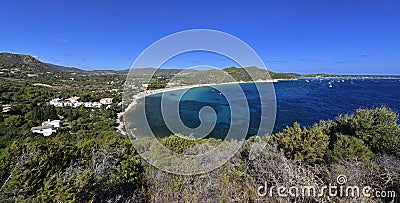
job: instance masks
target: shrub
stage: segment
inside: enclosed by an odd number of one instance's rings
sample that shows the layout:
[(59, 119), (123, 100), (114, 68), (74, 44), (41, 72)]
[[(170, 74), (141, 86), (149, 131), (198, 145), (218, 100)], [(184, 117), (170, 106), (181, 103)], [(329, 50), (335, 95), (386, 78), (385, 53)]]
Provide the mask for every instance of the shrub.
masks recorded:
[(196, 145), (204, 142), (204, 140), (195, 140), (194, 138), (182, 136), (180, 135), (173, 135), (168, 137), (162, 138), (160, 140), (161, 144), (170, 150), (176, 153), (183, 154), (185, 154), (185, 151), (190, 148), (193, 147), (197, 146)]
[(279, 149), (282, 149), (287, 157), (293, 159), (297, 159), (302, 161), (306, 163), (314, 163), (321, 162), (326, 153), (329, 142), (329, 136), (324, 133), (322, 128), (317, 125), (312, 126), (310, 129), (303, 128), (303, 130), (298, 123), (295, 123), (293, 127), (286, 127), (283, 132), (276, 134), (272, 136), (272, 141), (276, 143)]
[(24, 120), (22, 116), (18, 115), (13, 115), (9, 116), (10, 117), (4, 119), (4, 121), (5, 125), (11, 127), (11, 126), (14, 127), (20, 127), (24, 124)]
[(373, 109), (372, 110), (364, 109), (358, 109), (354, 115), (347, 115), (339, 116), (337, 119), (336, 133), (344, 134), (356, 137), (364, 141), (365, 144), (370, 147), (373, 152), (378, 153), (385, 153), (393, 155), (400, 157), (400, 128), (397, 122), (399, 117), (396, 113), (385, 107)]
[(364, 143), (361, 139), (355, 137), (343, 135), (341, 135), (335, 143), (333, 149), (329, 151), (327, 157), (329, 161), (345, 161), (343, 160), (357, 161), (366, 162), (370, 161), (374, 154), (372, 152)]

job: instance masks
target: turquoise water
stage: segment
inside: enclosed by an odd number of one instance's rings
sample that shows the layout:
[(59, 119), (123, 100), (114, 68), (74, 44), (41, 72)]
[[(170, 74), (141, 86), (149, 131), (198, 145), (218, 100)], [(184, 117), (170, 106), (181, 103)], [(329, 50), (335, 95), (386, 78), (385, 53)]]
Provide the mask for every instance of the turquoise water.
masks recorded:
[[(400, 110), (400, 79), (346, 79), (301, 79), (294, 81), (281, 81), (274, 84), (277, 105), (276, 118), (273, 132), (279, 132), (286, 126), (298, 122), (303, 126), (310, 126), (322, 119), (333, 119), (340, 114), (352, 113), (359, 108), (371, 108), (375, 107), (386, 106), (397, 112)], [(195, 128), (200, 125), (199, 110), (205, 106), (209, 106), (213, 108), (217, 116), (217, 122), (215, 127), (207, 137), (224, 138), (231, 125), (241, 125), (247, 117), (243, 118), (237, 117), (231, 118), (231, 111), (227, 99), (217, 90), (211, 87), (202, 87), (188, 90), (181, 98), (173, 98), (180, 92), (169, 92), (163, 93), (166, 98), (173, 99), (180, 99), (179, 108), (179, 115), (185, 125), (190, 128)], [(267, 107), (272, 104), (261, 104), (260, 100), (260, 96), (254, 84), (250, 83), (244, 83), (239, 85), (243, 90), (249, 105), (250, 119), (250, 125), (247, 132), (247, 137), (255, 135), (260, 127), (261, 109)], [(146, 108), (146, 115), (149, 125), (156, 136), (161, 137), (170, 135), (171, 133), (163, 121), (161, 110), (161, 98), (162, 94), (152, 95), (147, 97), (144, 103)], [(137, 128), (141, 128), (139, 123), (144, 119), (136, 117), (134, 112), (128, 115), (133, 123), (137, 123)], [(223, 91), (225, 95), (236, 94), (233, 90), (229, 93), (229, 85)], [(267, 115), (268, 120), (273, 119)], [(237, 97), (239, 101), (242, 98)]]

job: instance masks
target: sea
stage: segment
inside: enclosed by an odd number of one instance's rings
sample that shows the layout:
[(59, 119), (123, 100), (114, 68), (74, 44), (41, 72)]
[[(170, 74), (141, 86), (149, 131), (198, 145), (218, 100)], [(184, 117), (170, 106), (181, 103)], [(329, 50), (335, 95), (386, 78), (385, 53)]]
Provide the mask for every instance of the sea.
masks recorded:
[[(259, 87), (254, 83), (226, 84), (221, 86), (209, 87), (199, 87), (186, 90), (171, 91), (147, 96), (139, 105), (145, 109), (145, 118), (134, 111), (137, 107), (126, 115), (131, 123), (128, 128), (135, 129), (143, 127), (143, 123), (147, 123), (153, 133), (157, 137), (165, 137), (178, 132), (170, 130), (164, 119), (171, 119), (163, 117), (162, 104), (162, 99), (172, 100), (178, 103), (179, 118), (187, 128), (195, 129), (201, 125), (201, 116), (203, 117), (203, 121), (215, 122), (215, 126), (208, 134), (202, 137), (210, 138), (210, 137), (223, 139), (232, 126), (242, 126), (247, 129), (246, 138), (261, 133), (260, 128), (266, 128), (267, 134), (280, 132), (287, 126), (291, 126), (296, 122), (305, 127), (309, 127), (321, 120), (333, 120), (341, 114), (351, 114), (360, 108), (373, 108), (385, 106), (396, 112), (400, 112), (400, 78), (303, 78), (296, 80), (285, 80), (273, 83), (265, 83), (269, 88), (266, 95), (260, 95)], [(210, 107), (214, 111), (207, 111), (200, 116), (202, 107)], [(243, 100), (247, 101), (247, 105), (232, 105)], [(238, 89), (233, 86), (239, 85), (243, 93), (238, 94)], [(247, 113), (231, 114), (239, 109)], [(263, 114), (265, 108), (276, 111), (268, 111), (269, 115)], [(268, 96), (266, 100), (261, 99)]]

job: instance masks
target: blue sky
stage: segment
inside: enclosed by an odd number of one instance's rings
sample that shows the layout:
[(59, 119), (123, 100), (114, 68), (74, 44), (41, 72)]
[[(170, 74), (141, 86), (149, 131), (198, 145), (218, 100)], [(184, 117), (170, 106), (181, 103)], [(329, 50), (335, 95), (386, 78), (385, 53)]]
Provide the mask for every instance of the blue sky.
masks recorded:
[[(156, 1), (149, 0), (143, 1), (110, 1), (92, 0), (84, 1), (42, 0), (28, 1), (14, 0), (12, 1), (2, 1), (0, 8), (0, 52), (22, 53), (37, 56), (40, 60), (56, 64), (78, 67), (84, 69), (122, 69), (129, 68), (137, 56), (148, 46), (157, 40), (170, 34), (183, 30), (199, 28), (214, 29), (229, 33), (248, 43), (261, 57), (270, 70), (282, 72), (360, 74), (400, 74), (400, 1), (371, 0), (353, 1), (336, 0), (290, 1)], [(170, 61), (166, 66), (182, 68), (188, 66), (211, 63), (216, 66), (225, 67), (233, 64), (228, 60), (213, 60), (217, 57), (202, 53), (194, 54), (180, 60)]]

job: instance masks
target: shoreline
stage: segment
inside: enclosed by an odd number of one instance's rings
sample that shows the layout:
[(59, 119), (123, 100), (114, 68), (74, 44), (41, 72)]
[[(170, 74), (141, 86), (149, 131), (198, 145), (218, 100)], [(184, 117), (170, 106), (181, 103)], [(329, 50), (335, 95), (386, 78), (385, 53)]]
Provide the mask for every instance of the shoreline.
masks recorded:
[(173, 91), (188, 89), (195, 88), (210, 86), (225, 85), (231, 84), (250, 83), (275, 83), (281, 81), (294, 80), (298, 80), (296, 79), (269, 79), (271, 80), (254, 81), (248, 82), (244, 81), (238, 82), (214, 83), (210, 84), (202, 84), (192, 85), (173, 87), (169, 87), (162, 89), (150, 90), (146, 90), (137, 94), (133, 96), (128, 106), (123, 111), (118, 113), (117, 115), (117, 119), (118, 127), (116, 127), (117, 131), (123, 135), (127, 134), (124, 123), (123, 118), (124, 115), (131, 110), (138, 104), (139, 104), (139, 100), (140, 100), (148, 96)]

